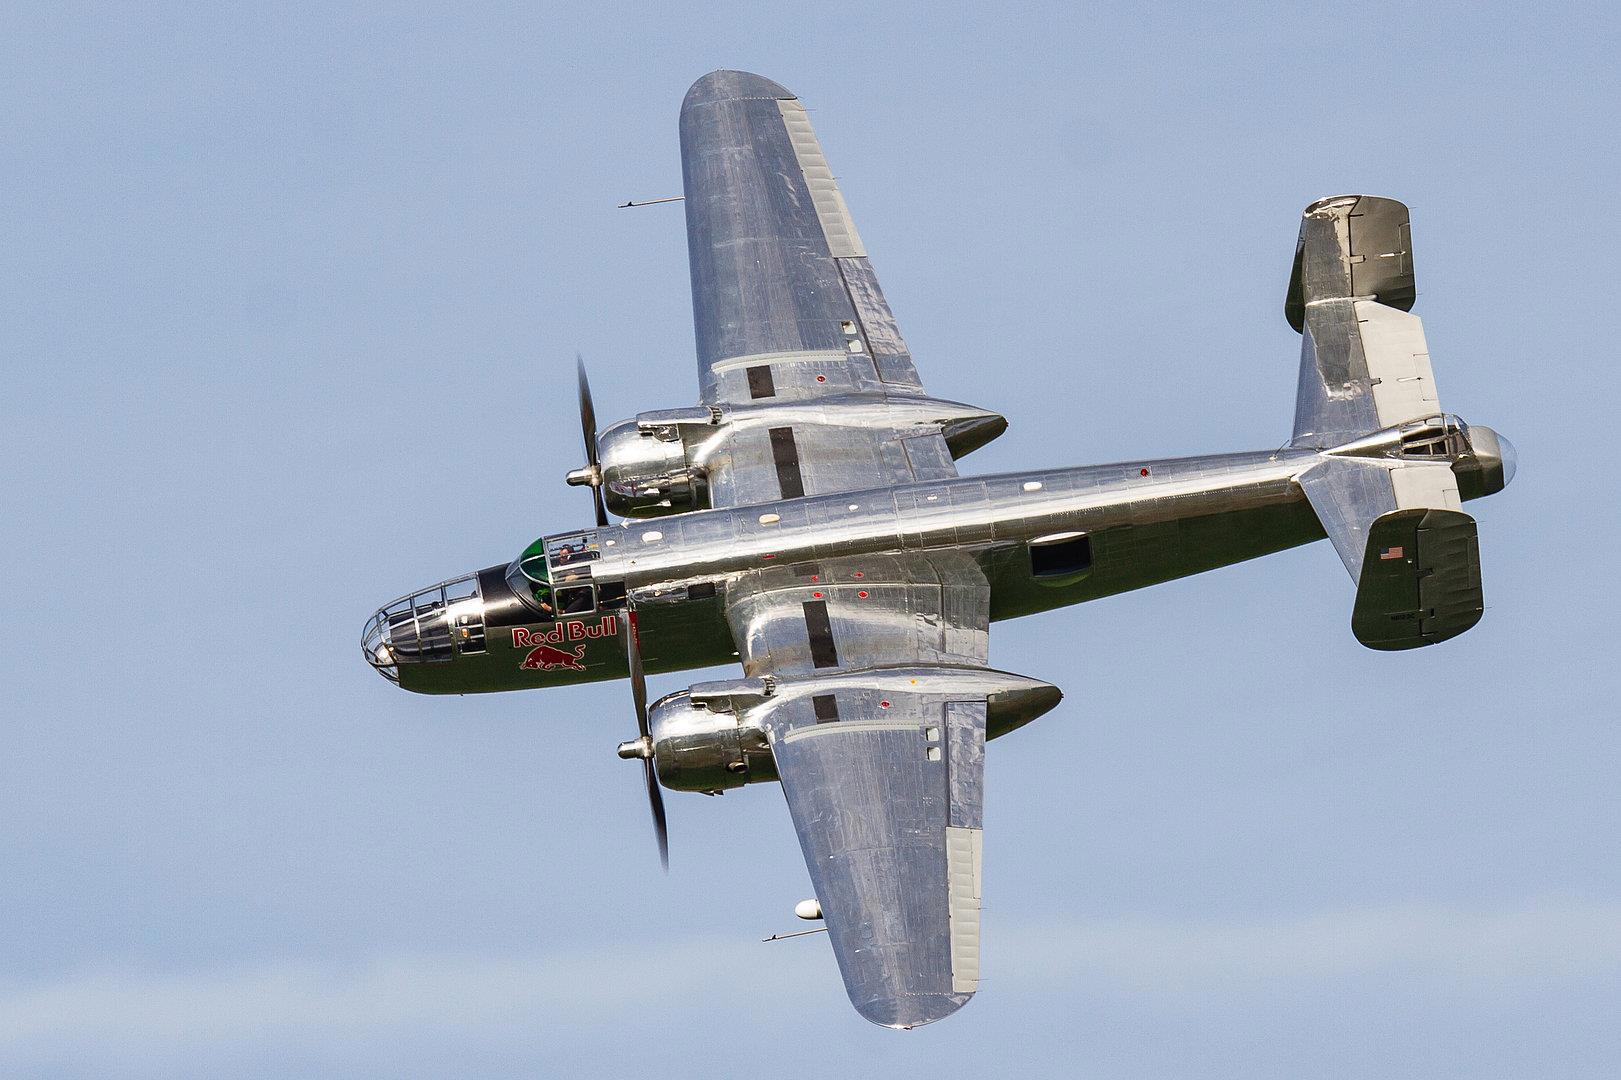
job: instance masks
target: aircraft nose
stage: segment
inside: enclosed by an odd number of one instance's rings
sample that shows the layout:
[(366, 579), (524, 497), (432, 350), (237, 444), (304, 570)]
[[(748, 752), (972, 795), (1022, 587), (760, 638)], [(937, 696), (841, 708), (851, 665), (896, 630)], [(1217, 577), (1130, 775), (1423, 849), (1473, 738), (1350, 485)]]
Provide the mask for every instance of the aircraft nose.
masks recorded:
[(385, 678), (398, 684), (400, 664), (444, 662), (453, 660), (459, 653), (484, 652), (483, 608), (476, 575), (449, 581), (401, 598), (379, 609), (365, 624), (361, 645), (366, 661)]
[(388, 607), (378, 610), (367, 622), (363, 631), (361, 646), (363, 654), (368, 663), (385, 678), (398, 684), (398, 662), (393, 635), (396, 624)]

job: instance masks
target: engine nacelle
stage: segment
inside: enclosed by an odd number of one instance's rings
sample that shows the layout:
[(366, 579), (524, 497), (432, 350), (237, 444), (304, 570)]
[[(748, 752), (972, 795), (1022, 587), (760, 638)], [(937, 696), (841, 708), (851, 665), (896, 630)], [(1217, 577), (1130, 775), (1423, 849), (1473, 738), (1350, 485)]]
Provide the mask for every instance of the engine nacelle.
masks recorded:
[(797, 403), (773, 403), (766, 406), (710, 406), (645, 412), (607, 428), (598, 438), (599, 476), (580, 469), (570, 475), (570, 483), (600, 482), (607, 509), (620, 516), (645, 518), (704, 509), (708, 504), (708, 466), (739, 433), (798, 423), (820, 427), (849, 427), (860, 443), (873, 431), (885, 435), (938, 431), (955, 459), (988, 442), (1007, 428), (1006, 420), (995, 413), (959, 403), (926, 398), (852, 394)]
[(660, 783), (673, 790), (714, 792), (777, 779), (774, 760), (763, 729), (747, 722), (747, 711), (726, 698), (695, 698), (690, 690), (669, 694), (652, 705), (649, 715), (654, 765)]
[(607, 507), (614, 514), (626, 517), (649, 517), (680, 513), (699, 508), (700, 475), (689, 463), (687, 450), (679, 426), (649, 424), (640, 418), (619, 422), (600, 434), (598, 441), (603, 493)]
[[(841, 693), (859, 711), (873, 713), (907, 697), (923, 697), (936, 709), (948, 701), (986, 701), (986, 738), (996, 738), (1053, 709), (1062, 696), (1056, 687), (1032, 678), (982, 668), (925, 666), (862, 669), (802, 678), (750, 678), (698, 684), (660, 699), (650, 710), (651, 751), (658, 780), (670, 789), (714, 793), (748, 784), (779, 780), (764, 724), (778, 708), (811, 708), (809, 698), (822, 693)], [(623, 744), (620, 756), (647, 757), (645, 740)]]

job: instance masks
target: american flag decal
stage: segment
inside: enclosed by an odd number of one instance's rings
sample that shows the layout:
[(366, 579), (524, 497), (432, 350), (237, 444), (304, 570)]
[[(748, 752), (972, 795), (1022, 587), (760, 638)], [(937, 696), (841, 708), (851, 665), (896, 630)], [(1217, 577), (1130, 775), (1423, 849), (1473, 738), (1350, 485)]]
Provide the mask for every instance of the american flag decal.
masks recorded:
[(1402, 559), (1404, 556), (1404, 548), (1401, 546), (1393, 546), (1381, 550), (1379, 557), (1382, 560), (1391, 560)]

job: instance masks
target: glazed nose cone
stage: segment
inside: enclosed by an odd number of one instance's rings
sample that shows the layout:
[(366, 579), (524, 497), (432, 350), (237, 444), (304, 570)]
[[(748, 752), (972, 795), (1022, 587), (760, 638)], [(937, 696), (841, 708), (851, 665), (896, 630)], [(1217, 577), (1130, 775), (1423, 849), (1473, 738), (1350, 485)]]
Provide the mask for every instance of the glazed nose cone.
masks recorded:
[(466, 576), (425, 589), (380, 608), (364, 625), (361, 645), (366, 661), (384, 677), (398, 683), (400, 664), (453, 660), (459, 652), (483, 652), (484, 631), (483, 608), (475, 576)]

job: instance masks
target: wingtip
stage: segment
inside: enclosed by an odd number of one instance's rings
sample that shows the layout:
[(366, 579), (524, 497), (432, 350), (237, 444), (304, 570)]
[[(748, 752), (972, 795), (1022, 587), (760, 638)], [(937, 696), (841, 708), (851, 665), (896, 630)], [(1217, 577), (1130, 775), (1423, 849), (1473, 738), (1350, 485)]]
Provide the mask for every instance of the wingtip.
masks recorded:
[(720, 101), (759, 98), (792, 99), (797, 96), (777, 83), (761, 75), (733, 69), (719, 69), (703, 76), (691, 85), (683, 102), (683, 108)]
[(931, 993), (877, 999), (864, 1002), (853, 1002), (857, 1011), (863, 1018), (876, 1025), (894, 1030), (909, 1030), (936, 1022), (951, 1015), (960, 1009), (973, 997), (973, 993)]

